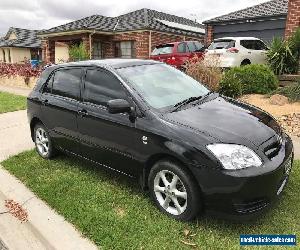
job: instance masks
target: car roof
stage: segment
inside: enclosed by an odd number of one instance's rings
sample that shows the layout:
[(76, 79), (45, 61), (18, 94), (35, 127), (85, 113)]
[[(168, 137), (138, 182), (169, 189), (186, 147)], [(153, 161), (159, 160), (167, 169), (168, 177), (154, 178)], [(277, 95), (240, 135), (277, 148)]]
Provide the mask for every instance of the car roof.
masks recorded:
[(152, 60), (134, 59), (127, 59), (116, 58), (112, 59), (92, 60), (65, 63), (54, 65), (53, 66), (53, 67), (58, 68), (63, 67), (82, 66), (82, 67), (87, 66), (101, 66), (108, 67), (116, 69), (120, 68), (136, 66), (145, 65), (157, 64), (161, 64), (161, 62), (156, 61)]
[(221, 37), (223, 38), (214, 39), (214, 41), (227, 40), (260, 40), (259, 38), (251, 37)]
[(184, 40), (186, 41), (181, 41), (173, 42), (165, 43), (157, 45), (156, 47), (167, 45), (174, 45), (185, 42), (197, 42), (201, 43), (199, 41), (195, 40)]

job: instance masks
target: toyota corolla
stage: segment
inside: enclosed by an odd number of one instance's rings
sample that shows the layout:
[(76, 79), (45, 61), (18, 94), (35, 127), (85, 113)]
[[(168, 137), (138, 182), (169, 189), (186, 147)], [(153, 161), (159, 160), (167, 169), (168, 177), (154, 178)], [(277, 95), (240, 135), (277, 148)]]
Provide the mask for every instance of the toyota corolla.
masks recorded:
[(290, 137), (285, 134), (272, 116), (255, 107), (210, 91), (202, 84), (176, 69), (162, 63), (149, 60), (119, 59), (108, 59), (55, 65), (45, 69), (28, 99), (28, 115), (32, 137), (40, 156), (47, 159), (53, 157), (59, 151), (81, 157), (91, 162), (137, 179), (144, 190), (149, 190), (151, 196), (160, 211), (178, 220), (190, 220), (204, 211), (213, 211), (239, 217), (255, 216), (270, 206), (282, 193), (287, 184), (293, 161), (293, 147)]

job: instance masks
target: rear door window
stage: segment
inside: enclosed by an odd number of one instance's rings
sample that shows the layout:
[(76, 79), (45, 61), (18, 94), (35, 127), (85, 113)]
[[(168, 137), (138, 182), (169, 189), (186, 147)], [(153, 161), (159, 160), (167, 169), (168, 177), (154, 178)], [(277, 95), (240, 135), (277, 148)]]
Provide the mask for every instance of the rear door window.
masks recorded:
[(180, 53), (186, 53), (187, 52), (187, 48), (186, 43), (180, 43), (177, 48), (177, 52)]
[(241, 40), (240, 43), (240, 45), (247, 49), (252, 50), (256, 49), (255, 48), (255, 41), (253, 40)]
[(254, 47), (256, 51), (257, 50), (266, 50), (267, 48), (267, 47), (262, 41), (258, 40), (256, 40), (255, 43)]
[(197, 48), (194, 42), (187, 42), (187, 45), (190, 52), (194, 52), (198, 49)]
[(241, 46), (242, 46), (248, 49), (253, 50), (266, 50), (267, 48), (267, 47), (262, 41), (258, 40), (241, 40), (240, 42)]
[(161, 45), (156, 47), (151, 54), (152, 55), (158, 55), (169, 54), (173, 53), (173, 49), (174, 45), (172, 44), (167, 44), (165, 45)]
[(196, 52), (203, 51), (204, 49), (204, 45), (199, 42), (195, 42), (196, 50)]
[(80, 88), (82, 73), (82, 69), (78, 68), (72, 68), (70, 69), (62, 69), (55, 72), (52, 87), (52, 94), (58, 95), (75, 99), (79, 99), (80, 95)]
[(208, 50), (223, 49), (228, 49), (234, 47), (235, 47), (235, 41), (233, 40), (217, 40), (213, 42), (208, 48)]
[(103, 69), (87, 69), (86, 75), (83, 96), (83, 101), (104, 106), (107, 106), (107, 102), (113, 99), (127, 99), (127, 95), (123, 87), (118, 79), (111, 73)]

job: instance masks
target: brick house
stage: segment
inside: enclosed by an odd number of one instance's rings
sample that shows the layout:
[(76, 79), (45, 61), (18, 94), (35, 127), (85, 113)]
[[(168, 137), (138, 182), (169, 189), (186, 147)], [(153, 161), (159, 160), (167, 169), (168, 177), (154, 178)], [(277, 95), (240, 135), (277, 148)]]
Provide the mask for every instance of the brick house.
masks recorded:
[(39, 60), (41, 53), (41, 42), (37, 36), (37, 33), (41, 31), (24, 29), (19, 28), (11, 27), (3, 38), (0, 38), (0, 62), (11, 63), (22, 63), (26, 60), (36, 59)]
[(288, 13), (287, 20), (286, 24), (285, 37), (289, 37), (299, 26), (300, 28), (300, 0), (289, 0), (288, 7)]
[(115, 17), (109, 17), (98, 15), (94, 15), (43, 31), (39, 35), (42, 41), (43, 56), (43, 60), (50, 62), (55, 61), (57, 51), (55, 47), (57, 43), (64, 43), (68, 45), (83, 42), (89, 53), (90, 59), (111, 58), (115, 57), (128, 58), (148, 58), (155, 46), (164, 43), (186, 40), (191, 40), (204, 41), (204, 27), (200, 24), (188, 19), (149, 9), (141, 9), (126, 14)]

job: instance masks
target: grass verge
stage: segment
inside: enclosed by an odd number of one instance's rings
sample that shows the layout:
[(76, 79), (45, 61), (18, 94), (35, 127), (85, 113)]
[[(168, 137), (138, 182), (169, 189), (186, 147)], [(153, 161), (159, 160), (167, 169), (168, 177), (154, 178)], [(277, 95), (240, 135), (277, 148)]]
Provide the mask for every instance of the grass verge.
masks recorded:
[(26, 109), (26, 97), (12, 94), (4, 92), (0, 92), (0, 114), (3, 113)]
[(62, 156), (50, 161), (41, 159), (35, 151), (28, 151), (2, 162), (2, 164), (7, 170), (18, 178), (35, 193), (80, 230), (86, 236), (104, 249), (191, 249), (191, 247), (182, 241), (194, 244), (196, 249), (240, 249), (239, 242), (239, 234), (300, 234), (300, 197), (299, 193), (300, 187), (300, 161), (295, 162), (289, 183), (280, 202), (265, 215), (256, 221), (244, 223), (235, 223), (205, 216), (201, 217), (197, 221), (189, 223), (178, 222), (160, 213), (154, 206), (146, 194), (142, 193), (134, 180), (103, 170), (99, 167), (72, 157)]

